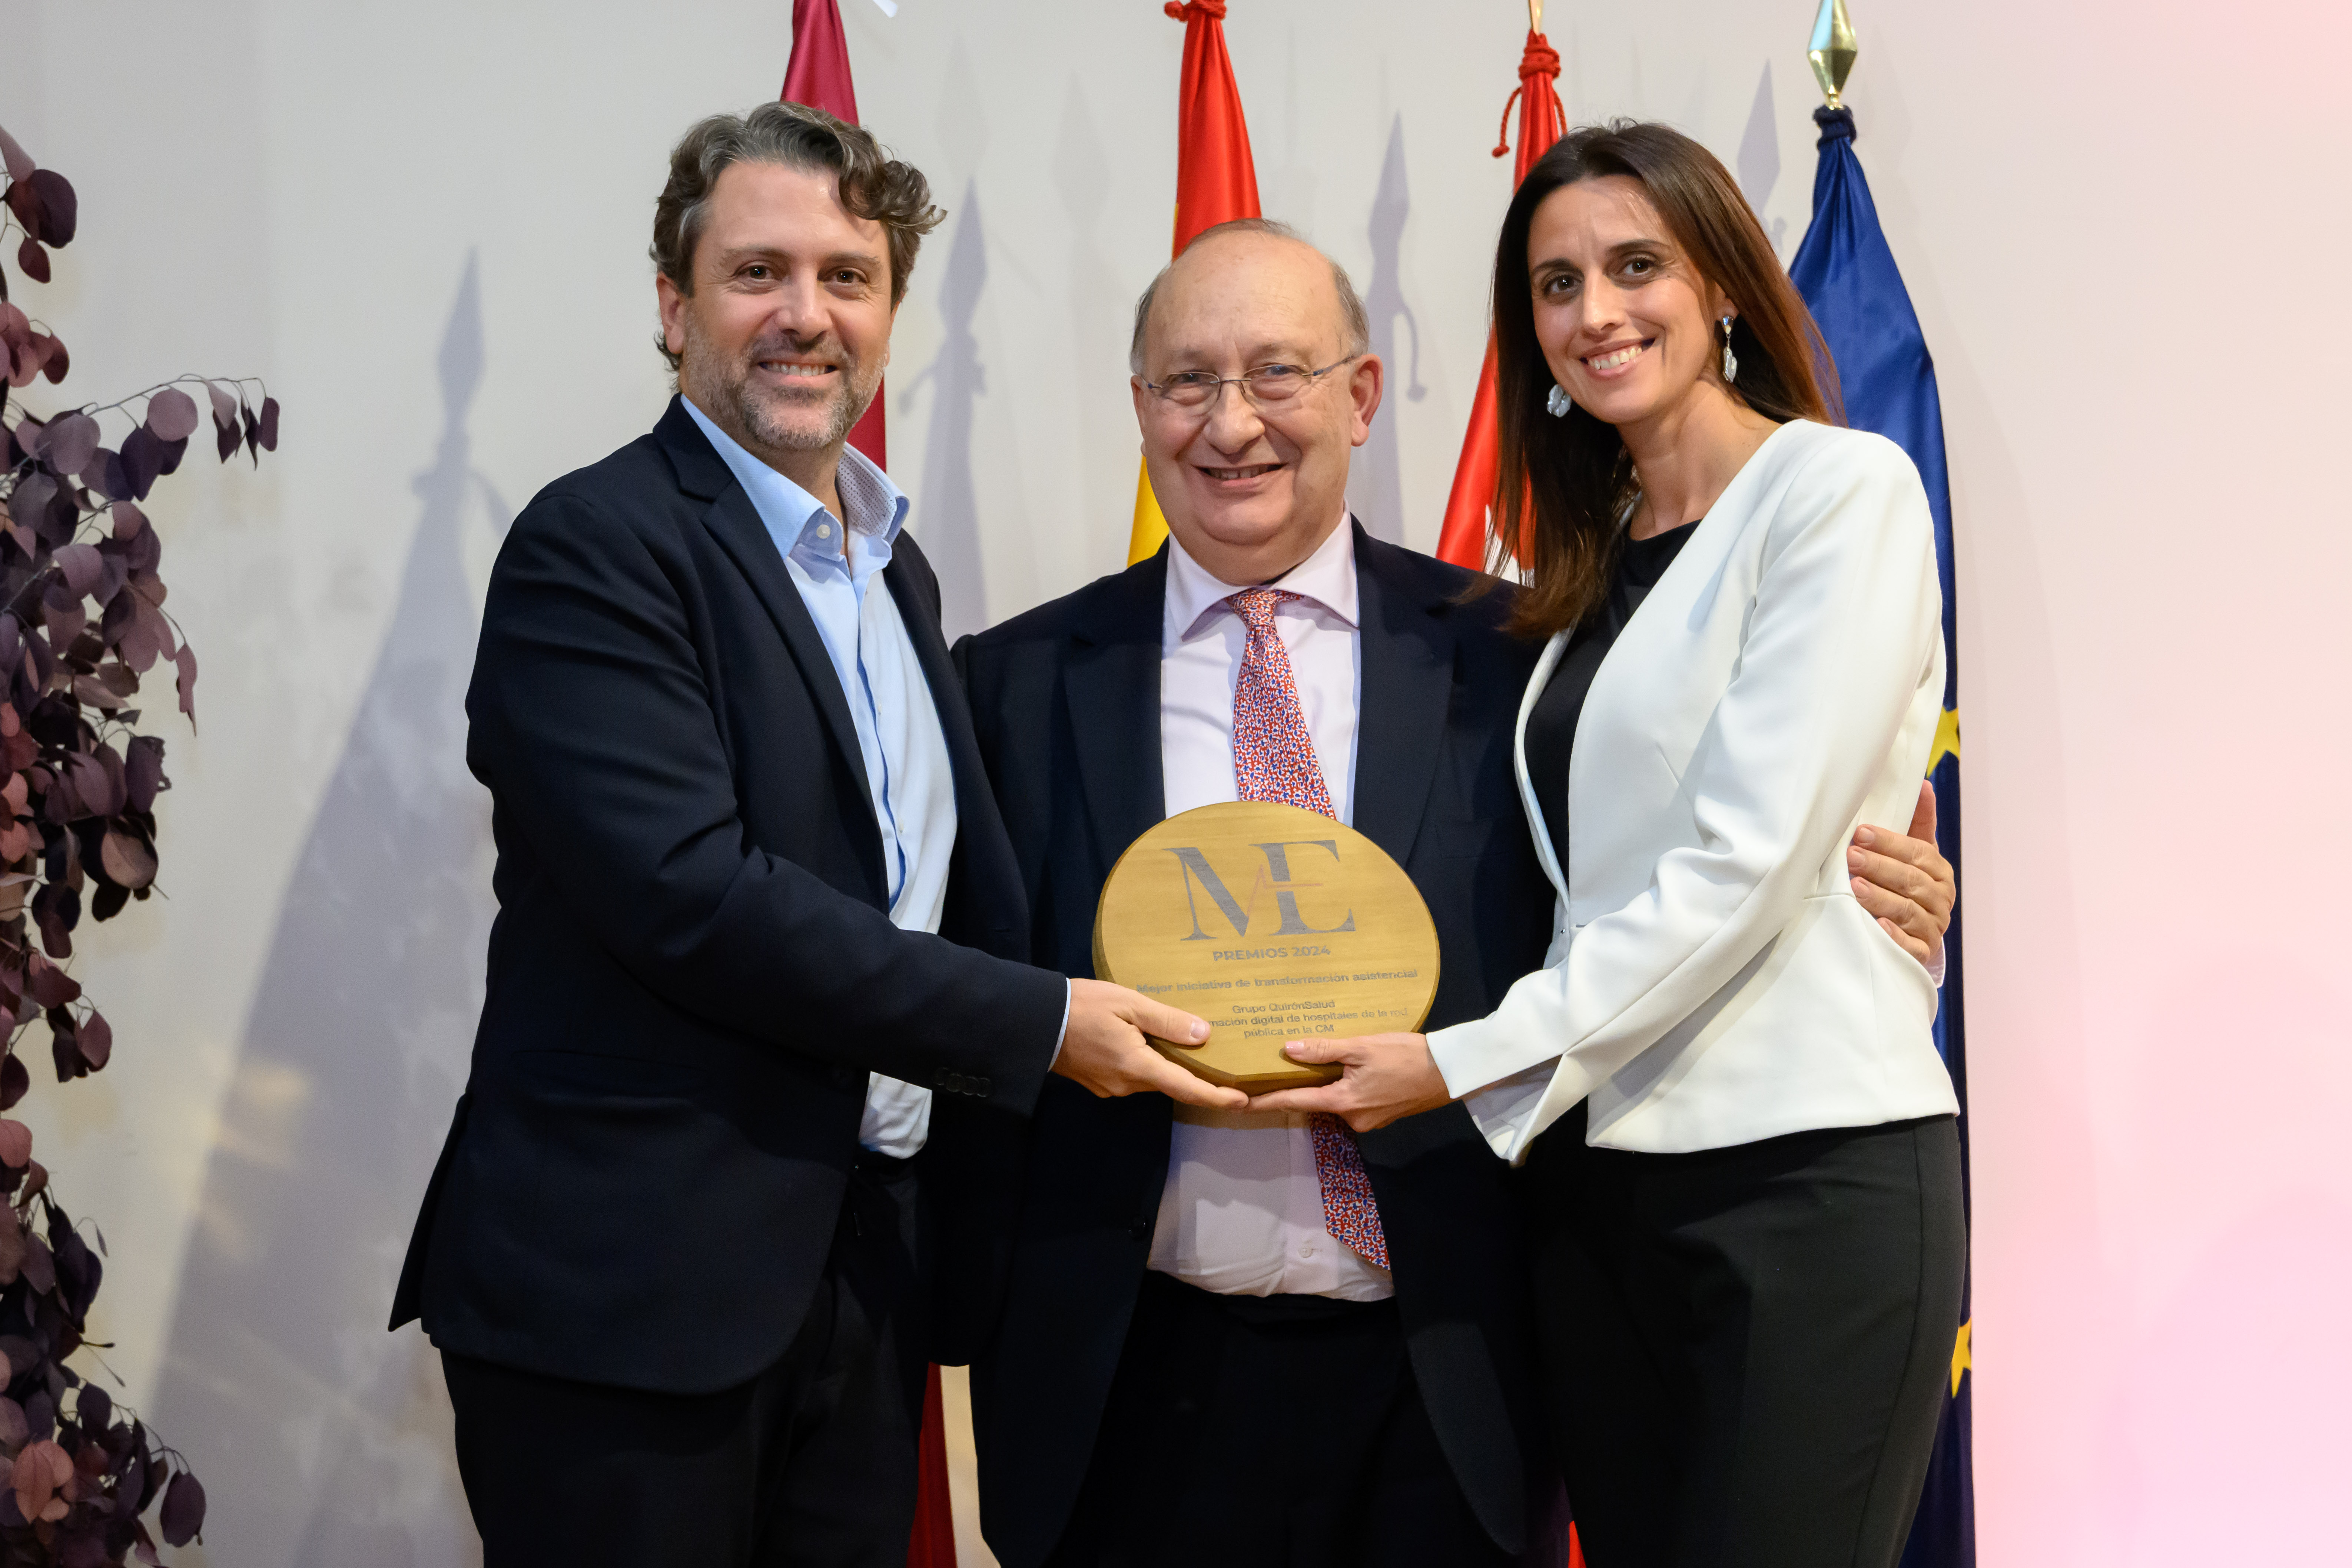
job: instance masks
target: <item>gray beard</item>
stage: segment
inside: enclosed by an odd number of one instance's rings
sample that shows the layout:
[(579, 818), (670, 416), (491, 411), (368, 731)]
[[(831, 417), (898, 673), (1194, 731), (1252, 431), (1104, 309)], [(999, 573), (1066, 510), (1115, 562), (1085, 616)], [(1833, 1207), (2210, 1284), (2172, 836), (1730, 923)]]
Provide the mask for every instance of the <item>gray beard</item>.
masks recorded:
[(754, 445), (776, 450), (822, 450), (843, 442), (870, 404), (880, 381), (878, 373), (868, 383), (861, 376), (859, 361), (843, 351), (842, 385), (835, 392), (824, 432), (816, 436), (783, 424), (752, 389), (752, 368), (758, 360), (776, 352), (778, 345), (762, 342), (751, 346), (741, 360), (719, 369), (716, 354), (689, 314), (685, 322), (686, 347), (680, 382), (699, 395), (696, 400), (730, 412)]

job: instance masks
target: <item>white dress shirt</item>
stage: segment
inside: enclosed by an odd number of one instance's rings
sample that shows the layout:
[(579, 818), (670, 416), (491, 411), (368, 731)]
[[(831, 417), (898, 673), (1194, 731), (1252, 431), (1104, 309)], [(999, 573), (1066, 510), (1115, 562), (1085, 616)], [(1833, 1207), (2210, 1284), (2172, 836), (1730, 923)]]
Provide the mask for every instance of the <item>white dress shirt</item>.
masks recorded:
[[(1373, 1301), (1392, 1295), (1391, 1277), (1333, 1237), (1325, 1227), (1321, 1192), (1307, 1117), (1298, 1114), (1219, 1112), (1176, 1106), (1170, 1162), (1149, 1267), (1221, 1295), (1301, 1294)], [(1253, 585), (1218, 582), (1171, 538), (1164, 614), (1161, 712), (1162, 773), (1167, 814), (1237, 799), (1233, 752), (1233, 700), (1248, 627), (1223, 600)], [(1360, 690), (1357, 581), (1352, 529), (1344, 517), (1320, 547), (1274, 585), (1303, 597), (1276, 606), (1276, 630), (1289, 658), (1304, 715), (1331, 801), (1342, 823), (1350, 820)]]
[[(688, 400), (684, 405), (748, 494), (775, 543), (826, 648), (847, 701), (882, 846), (891, 922), (902, 929), (938, 932), (958, 824), (951, 766), (931, 692), (892, 594), (868, 589), (888, 563), (909, 504), (879, 468), (853, 447), (843, 449), (836, 481), (845, 519), (836, 518), (808, 492), (746, 451)], [(870, 1074), (858, 1139), (866, 1149), (904, 1159), (927, 1142), (932, 1091), (881, 1074)]]

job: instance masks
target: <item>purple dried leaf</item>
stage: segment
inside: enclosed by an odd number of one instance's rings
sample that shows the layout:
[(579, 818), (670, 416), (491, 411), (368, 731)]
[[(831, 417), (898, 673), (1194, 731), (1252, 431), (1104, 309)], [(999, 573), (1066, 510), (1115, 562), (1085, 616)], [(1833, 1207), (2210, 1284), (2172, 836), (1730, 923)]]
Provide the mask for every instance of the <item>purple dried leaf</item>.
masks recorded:
[(107, 768), (103, 761), (95, 753), (77, 752), (67, 754), (65, 762), (76, 796), (95, 815), (108, 816), (115, 815), (121, 807), (122, 780)]
[(58, 476), (82, 473), (100, 450), (101, 432), (97, 421), (88, 415), (76, 411), (57, 417), (47, 427), (42, 455), (44, 462)]
[(28, 1235), (26, 1238), (26, 1253), (22, 1268), (23, 1277), (37, 1294), (47, 1295), (55, 1291), (57, 1281), (54, 1255), (46, 1241), (37, 1235)]
[(142, 814), (152, 810), (155, 797), (163, 782), (163, 742), (160, 737), (142, 735), (129, 741), (124, 765), (127, 806), (131, 811)]
[(57, 968), (39, 953), (28, 953), (24, 989), (32, 1000), (43, 1008), (66, 1006), (80, 997), (81, 990), (78, 983)]
[[(93, 1070), (102, 1069), (110, 1058), (111, 1035), (110, 1026), (100, 1014), (93, 1011), (80, 1022), (76, 1036), (79, 1054)], [(152, 879), (153, 868), (151, 856), (147, 875)], [(110, 842), (116, 836), (110, 835)]]
[(28, 235), (37, 237), (41, 231), (42, 215), (40, 199), (37, 189), (28, 177), (12, 182), (5, 195), (5, 204), (16, 215)]
[(5, 170), (12, 182), (28, 180), (36, 166), (33, 160), (4, 128), (0, 128), (0, 162), (5, 162)]
[[(110, 608), (118, 599), (131, 574), (130, 564), (121, 551), (100, 548), (104, 568), (100, 581), (91, 593), (100, 604)], [(128, 613), (130, 605), (127, 600), (124, 605), (124, 614)]]
[(164, 458), (163, 444), (146, 425), (133, 429), (122, 443), (121, 458), (124, 473), (130, 483), (131, 499), (142, 500), (162, 471)]
[(16, 258), (20, 268), (28, 279), (40, 283), (49, 283), (52, 275), (48, 258), (38, 241), (27, 237), (20, 246)]
[(278, 435), (279, 406), (275, 397), (265, 397), (258, 421), (257, 433), (259, 444), (263, 449), (275, 451), (278, 441)]
[(61, 339), (53, 334), (49, 339), (47, 354), (42, 368), (42, 374), (53, 385), (61, 383), (70, 370), (70, 356)]
[(135, 537), (148, 524), (143, 513), (135, 502), (126, 500), (113, 503), (110, 510), (113, 538), (126, 541)]
[(175, 660), (178, 671), (177, 687), (180, 710), (189, 719), (193, 729), (194, 723), (194, 692), (197, 675), (197, 663), (193, 648), (184, 644), (178, 650)]
[(176, 1547), (184, 1545), (200, 1532), (205, 1513), (205, 1500), (202, 1487), (192, 1474), (184, 1471), (173, 1478), (165, 1490), (159, 1520), (166, 1543)]
[(91, 675), (78, 675), (73, 678), (72, 688), (75, 697), (85, 705), (110, 713), (123, 706), (123, 699)]
[(152, 883), (158, 865), (153, 850), (137, 837), (116, 831), (108, 831), (100, 846), (100, 864), (108, 879), (122, 888), (134, 890)]
[(0, 1061), (0, 1110), (11, 1109), (21, 1100), (29, 1088), (29, 1072), (21, 1059), (12, 1052)]
[(30, 527), (41, 517), (58, 492), (58, 480), (46, 472), (36, 470), (19, 478), (9, 499), (8, 508), (11, 518), (20, 524)]
[(14, 1120), (0, 1120), (0, 1163), (10, 1169), (23, 1169), (30, 1162), (32, 1148), (32, 1131), (26, 1124)]
[(85, 1384), (77, 1397), (77, 1412), (85, 1429), (93, 1433), (103, 1433), (112, 1425), (113, 1405), (110, 1396), (96, 1384)]
[(29, 1426), (23, 1408), (13, 1399), (0, 1395), (0, 1447), (19, 1447), (29, 1436)]
[(167, 443), (184, 440), (193, 434), (200, 420), (199, 411), (193, 398), (178, 387), (166, 387), (151, 397), (146, 412), (145, 424), (158, 440)]
[(53, 558), (68, 588), (78, 597), (88, 595), (98, 584), (104, 573), (106, 561), (94, 545), (77, 542), (65, 545), (55, 552)]
[(205, 384), (208, 394), (214, 420), (218, 426), (234, 426), (236, 422), (240, 399), (233, 389), (219, 383), (208, 381)]
[(42, 214), (40, 237), (46, 246), (63, 247), (75, 237), (78, 222), (78, 197), (69, 181), (53, 170), (36, 169), (26, 182), (39, 200)]

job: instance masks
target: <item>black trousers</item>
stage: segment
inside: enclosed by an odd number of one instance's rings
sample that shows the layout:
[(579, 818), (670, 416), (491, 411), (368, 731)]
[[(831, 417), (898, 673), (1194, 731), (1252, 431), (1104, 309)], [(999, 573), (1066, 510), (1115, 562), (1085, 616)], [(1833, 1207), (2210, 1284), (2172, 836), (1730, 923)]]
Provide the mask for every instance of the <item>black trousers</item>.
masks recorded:
[(1147, 1272), (1079, 1500), (1049, 1568), (1423, 1568), (1511, 1563), (1486, 1535), (1456, 1483), (1419, 1397), (1393, 1300), (1362, 1304), (1313, 1297), (1223, 1297)]
[(806, 1320), (779, 1361), (749, 1383), (711, 1394), (668, 1394), (571, 1382), (444, 1353), (461, 1478), (484, 1547), (484, 1568), (904, 1568), (916, 1499), (919, 1421), (926, 1385), (913, 1165), (866, 1152), (854, 1170), (829, 1259)]
[(1581, 1107), (1539, 1139), (1528, 1161), (1528, 1187), (1548, 1399), (1558, 1449), (1590, 1568), (1892, 1568), (1900, 1556), (1927, 1469), (1959, 1324), (1966, 1241), (1957, 1131), (1951, 1117), (1806, 1133), (1691, 1154), (1648, 1154), (1587, 1147)]

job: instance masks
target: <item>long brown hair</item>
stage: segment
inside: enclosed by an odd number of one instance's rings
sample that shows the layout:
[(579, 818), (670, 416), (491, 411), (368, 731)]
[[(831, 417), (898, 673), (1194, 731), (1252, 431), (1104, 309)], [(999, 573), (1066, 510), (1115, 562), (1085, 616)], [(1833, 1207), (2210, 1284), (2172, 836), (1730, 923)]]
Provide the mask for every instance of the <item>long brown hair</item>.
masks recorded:
[(1640, 183), (1693, 268), (1728, 295), (1738, 308), (1730, 342), (1739, 364), (1735, 396), (1779, 423), (1797, 418), (1843, 423), (1834, 367), (1820, 331), (1730, 174), (1704, 146), (1665, 125), (1622, 120), (1570, 132), (1536, 163), (1517, 189), (1502, 224), (1493, 277), (1500, 456), (1490, 547), (1498, 564), (1516, 552), (1529, 578), (1508, 623), (1520, 635), (1542, 637), (1578, 625), (1606, 595), (1623, 521), (1637, 494), (1633, 464), (1617, 430), (1580, 407), (1555, 419), (1545, 407), (1554, 382), (1535, 332), (1528, 243), (1534, 213), (1552, 193), (1588, 178), (1622, 174)]

